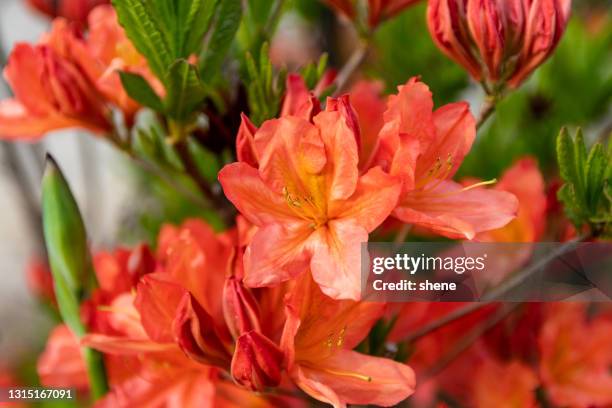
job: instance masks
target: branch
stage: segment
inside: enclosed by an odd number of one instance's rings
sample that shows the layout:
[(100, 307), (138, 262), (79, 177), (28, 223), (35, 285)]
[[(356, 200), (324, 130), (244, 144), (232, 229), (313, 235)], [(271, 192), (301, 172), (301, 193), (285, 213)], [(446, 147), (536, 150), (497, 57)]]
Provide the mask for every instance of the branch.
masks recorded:
[(476, 126), (477, 130), (481, 128), (490, 116), (494, 113), (498, 100), (495, 96), (487, 95), (483, 104), (481, 110)]
[(483, 297), (481, 302), (472, 302), (463, 307), (452, 312), (435, 321), (431, 322), (416, 330), (402, 340), (412, 342), (438, 329), (490, 304), (498, 298), (506, 294), (518, 286), (548, 263), (570, 250), (574, 248), (576, 244), (589, 238), (591, 235), (584, 235), (575, 238), (565, 243), (557, 249), (520, 272), (514, 275), (504, 283), (493, 290)]
[(336, 78), (336, 89), (334, 92), (334, 96), (340, 95), (343, 91), (344, 92), (349, 80), (356, 70), (358, 69), (365, 59), (369, 50), (369, 41), (365, 39), (360, 42), (359, 46), (355, 49), (350, 57), (338, 74)]

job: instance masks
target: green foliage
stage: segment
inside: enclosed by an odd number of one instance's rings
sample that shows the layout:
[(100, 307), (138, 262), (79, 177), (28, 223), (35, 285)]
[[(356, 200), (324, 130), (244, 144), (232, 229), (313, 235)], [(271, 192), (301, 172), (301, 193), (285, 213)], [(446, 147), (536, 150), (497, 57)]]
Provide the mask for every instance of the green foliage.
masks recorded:
[(260, 125), (264, 120), (275, 117), (279, 112), (281, 100), (284, 93), (284, 87), (286, 71), (282, 71), (276, 76), (268, 55), (268, 46), (265, 42), (259, 54), (260, 58), (257, 62), (251, 54), (247, 52), (245, 60), (247, 78), (246, 83), (250, 113), (250, 118), (256, 126)]
[(403, 84), (412, 76), (421, 76), (422, 80), (430, 86), (437, 105), (454, 101), (460, 90), (464, 89), (468, 82), (468, 78), (464, 70), (441, 53), (431, 39), (426, 24), (425, 15), (426, 1), (411, 7), (396, 17), (384, 23), (376, 32), (373, 38), (374, 42), (374, 55), (367, 70), (371, 76), (382, 79), (386, 84), (388, 93), (395, 93), (397, 86)]
[(612, 188), (610, 184), (610, 177), (612, 173), (612, 147), (610, 142), (607, 151), (601, 143), (595, 144), (588, 153), (580, 128), (577, 132), (575, 139), (572, 139), (565, 127), (560, 133), (557, 139), (557, 154), (560, 174), (565, 183), (558, 192), (558, 198), (564, 203), (565, 211), (569, 219), (573, 222), (577, 229), (581, 229), (585, 224), (590, 226), (592, 231), (596, 235), (610, 233), (610, 228), (612, 221)]
[(122, 85), (130, 97), (140, 104), (159, 112), (163, 111), (164, 107), (162, 101), (149, 84), (141, 75), (127, 72), (119, 72)]
[(250, 52), (255, 59), (259, 59), (259, 53), (264, 43), (270, 41), (273, 35), (280, 18), (284, 0), (246, 0), (246, 6), (244, 18), (238, 32), (238, 39), (242, 53)]
[(319, 59), (317, 63), (310, 63), (301, 69), (300, 73), (305, 82), (308, 89), (314, 89), (317, 84), (324, 74), (327, 67), (328, 59), (328, 54), (324, 53)]
[[(119, 21), (136, 48), (147, 60), (152, 71), (166, 88), (167, 94), (163, 102), (143, 77), (132, 73), (121, 72), (122, 83), (129, 96), (141, 104), (167, 116), (173, 138), (179, 140), (185, 136), (189, 129), (189, 124), (194, 120), (196, 112), (204, 102), (207, 96), (215, 96), (214, 90), (205, 86), (200, 75), (207, 79), (216, 75), (238, 28), (242, 13), (240, 0), (113, 0), (113, 4), (117, 12)], [(199, 56), (198, 67), (189, 63), (188, 59), (195, 55)]]
[(211, 34), (209, 39), (205, 44), (200, 54), (199, 63), (201, 70), (201, 77), (206, 78), (215, 76), (219, 70), (224, 58), (228, 51), (240, 24), (242, 13), (241, 0), (222, 0), (215, 16)]
[(200, 80), (197, 68), (183, 59), (177, 60), (170, 68), (166, 80), (168, 84), (167, 96), (165, 101), (166, 107), (166, 112), (169, 118), (173, 119), (180, 122), (187, 120), (190, 116), (202, 103), (206, 95), (206, 91)]
[[(55, 293), (61, 317), (74, 334), (79, 337), (85, 334), (86, 329), (80, 318), (80, 304), (97, 284), (88, 247), (85, 227), (78, 206), (66, 181), (61, 171), (52, 157), (48, 155), (46, 168), (42, 183), (42, 206), (44, 237), (53, 278)], [(86, 363), (93, 395), (97, 398), (105, 394), (107, 390), (104, 367), (100, 353), (83, 347), (83, 356)]]

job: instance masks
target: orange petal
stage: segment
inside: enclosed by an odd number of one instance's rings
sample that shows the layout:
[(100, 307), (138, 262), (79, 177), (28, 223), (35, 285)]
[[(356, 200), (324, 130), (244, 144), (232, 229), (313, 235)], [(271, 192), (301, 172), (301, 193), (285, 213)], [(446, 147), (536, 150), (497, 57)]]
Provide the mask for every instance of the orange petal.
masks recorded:
[(406, 365), (388, 359), (369, 356), (349, 350), (340, 350), (331, 357), (319, 362), (315, 365), (300, 365), (293, 374), (293, 378), (297, 385), (314, 398), (332, 404), (336, 407), (343, 407), (347, 404), (369, 404), (388, 407), (399, 403), (414, 393), (415, 385), (415, 375), (412, 369)]
[(359, 178), (355, 192), (350, 198), (341, 202), (330, 203), (330, 215), (332, 218), (353, 219), (360, 225), (370, 232), (379, 226), (391, 213), (397, 205), (398, 200), (401, 189), (401, 183), (399, 179), (391, 176), (384, 172), (378, 167), (369, 170), (366, 174)]
[(350, 94), (350, 101), (356, 112), (358, 117), (361, 134), (360, 159), (360, 169), (367, 169), (373, 154), (377, 148), (379, 141), (378, 135), (383, 125), (383, 115), (386, 109), (386, 105), (382, 96), (383, 86), (382, 82), (364, 81), (358, 81), (352, 88)]
[(142, 324), (148, 335), (153, 341), (161, 343), (168, 343), (173, 341), (174, 337), (172, 329), (172, 324), (175, 318), (180, 301), (187, 291), (181, 286), (168, 280), (168, 274), (156, 273), (144, 276), (140, 281), (137, 287), (137, 295), (134, 302), (140, 314)]
[(338, 111), (322, 112), (314, 117), (314, 123), (319, 129), (319, 133), (324, 144), (327, 158), (325, 173), (328, 192), (327, 196), (329, 200), (344, 200), (351, 196), (355, 190), (358, 176), (358, 162), (359, 162), (357, 141), (359, 136), (355, 131), (358, 127), (351, 107), (346, 104), (338, 103)]
[(320, 135), (318, 128), (308, 121), (298, 117), (291, 116), (267, 121), (261, 126), (255, 136), (255, 149), (258, 154), (261, 177), (271, 189), (280, 195), (287, 191), (294, 195), (311, 195), (309, 191), (312, 177), (322, 171), (327, 161), (325, 147)]
[(254, 149), (254, 136), (257, 130), (257, 128), (244, 113), (241, 113), (241, 122), (236, 139), (236, 152), (238, 161), (243, 162), (253, 167), (258, 167), (257, 153)]
[(422, 145), (422, 152), (417, 161), (416, 178), (418, 180), (426, 176), (427, 172), (435, 166), (438, 160), (445, 164), (449, 158), (452, 162), (451, 172), (447, 173), (446, 178), (452, 177), (462, 163), (465, 156), (470, 150), (476, 134), (475, 120), (470, 112), (468, 103), (460, 102), (443, 106), (439, 108), (434, 112), (433, 117), (435, 128), (435, 132), (432, 137), (427, 143)]
[(49, 387), (71, 387), (84, 388), (88, 387), (87, 374), (85, 364), (81, 356), (78, 340), (66, 325), (62, 324), (53, 329), (49, 337), (44, 351), (40, 356), (37, 365), (37, 369), (40, 380), (43, 385)]
[(81, 340), (81, 345), (93, 348), (108, 354), (121, 354), (128, 355), (155, 352), (162, 352), (174, 350), (176, 345), (168, 343), (156, 343), (146, 339), (133, 339), (125, 337), (116, 336), (101, 334), (86, 334)]
[(469, 190), (463, 190), (460, 184), (446, 181), (442, 183), (432, 191), (426, 192), (408, 192), (401, 197), (399, 206), (394, 211), (394, 216), (404, 222), (424, 227), (444, 236), (456, 239), (460, 238), (473, 239), (476, 233), (502, 227), (512, 220), (515, 216), (518, 206), (517, 198), (510, 193), (481, 188), (476, 188)]
[(348, 299), (359, 300), (361, 296), (361, 243), (368, 241), (368, 231), (352, 219), (331, 220), (326, 226), (318, 228), (311, 236), (308, 245), (312, 252), (312, 259), (310, 265), (313, 278), (325, 294), (335, 299)]
[(260, 226), (281, 220), (294, 220), (295, 216), (291, 211), (286, 201), (281, 195), (271, 191), (261, 178), (258, 171), (252, 167), (244, 163), (233, 163), (225, 166), (219, 173), (219, 180), (226, 196), (249, 221), (256, 225)]
[(248, 286), (255, 287), (275, 285), (303, 273), (307, 269), (310, 258), (310, 254), (306, 245), (309, 237), (313, 232), (306, 222), (295, 222), (284, 225), (277, 224), (266, 225), (258, 230), (253, 237), (252, 241), (245, 253), (244, 261), (245, 271), (244, 283)]
[(0, 100), (0, 139), (10, 139), (35, 140), (40, 138), (50, 131), (65, 128), (76, 127), (80, 125), (78, 121), (54, 114), (39, 116), (32, 115), (20, 102), (14, 99)]

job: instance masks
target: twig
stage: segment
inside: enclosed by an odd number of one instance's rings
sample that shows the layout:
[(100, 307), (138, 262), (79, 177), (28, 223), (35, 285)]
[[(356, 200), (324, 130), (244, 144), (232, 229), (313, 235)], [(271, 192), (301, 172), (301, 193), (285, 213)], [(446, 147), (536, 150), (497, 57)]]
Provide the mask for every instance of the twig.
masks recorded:
[(355, 71), (358, 69), (365, 59), (369, 50), (369, 41), (365, 39), (360, 42), (359, 46), (355, 49), (349, 59), (337, 75), (335, 83), (337, 88), (334, 92), (335, 96), (339, 95), (344, 92), (349, 80)]
[(485, 101), (482, 107), (476, 126), (477, 130), (481, 128), (487, 120), (494, 112), (496, 108), (496, 105), (498, 101), (497, 97), (489, 95), (485, 99)]
[(412, 342), (426, 335), (487, 305), (509, 292), (518, 286), (530, 276), (539, 270), (545, 265), (574, 247), (578, 243), (588, 238), (589, 236), (578, 236), (572, 240), (565, 243), (555, 251), (542, 258), (519, 273), (514, 275), (507, 281), (483, 297), (480, 302), (473, 302), (444, 316), (441, 318), (423, 326), (402, 340)]
[(410, 232), (412, 229), (413, 225), (411, 224), (403, 224), (395, 237), (393, 242), (397, 245), (404, 243), (407, 236)]
[(493, 328), (502, 320), (519, 307), (522, 303), (514, 303), (514, 304), (502, 306), (492, 317), (460, 339), (456, 344), (454, 348), (440, 358), (433, 367), (425, 371), (420, 381), (424, 382), (440, 373), (460, 355), (472, 345), (482, 336)]

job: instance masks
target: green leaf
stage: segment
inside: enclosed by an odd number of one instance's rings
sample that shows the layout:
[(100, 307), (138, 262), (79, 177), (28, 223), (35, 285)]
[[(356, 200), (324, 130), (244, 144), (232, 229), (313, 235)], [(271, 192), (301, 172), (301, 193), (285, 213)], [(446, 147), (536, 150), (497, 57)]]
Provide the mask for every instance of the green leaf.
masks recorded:
[(559, 134), (557, 140), (557, 153), (559, 169), (561, 177), (567, 181), (572, 181), (575, 179), (574, 160), (574, 144), (569, 134), (568, 130), (564, 126)]
[(211, 78), (218, 72), (222, 62), (233, 40), (240, 23), (242, 15), (242, 7), (241, 0), (222, 0), (214, 17), (212, 26), (210, 30), (209, 39), (206, 43), (202, 52), (199, 58), (200, 73), (202, 78)]
[(159, 19), (159, 12), (154, 7), (156, 2), (141, 0), (112, 0), (112, 3), (117, 12), (118, 18), (121, 25), (125, 30), (128, 37), (132, 42), (138, 51), (146, 58), (153, 73), (159, 78), (163, 78), (167, 68), (174, 60), (168, 40), (167, 29), (165, 30)]
[(170, 68), (166, 81), (169, 85), (166, 101), (166, 111), (168, 116), (173, 119), (180, 122), (187, 120), (193, 114), (194, 110), (202, 104), (206, 96), (206, 91), (199, 78), (198, 72), (196, 67), (190, 64), (185, 60), (177, 60)]
[(602, 195), (602, 188), (606, 171), (606, 158), (603, 146), (598, 143), (591, 150), (587, 159), (585, 171), (587, 184), (585, 194), (586, 201), (589, 205), (591, 209), (596, 211), (599, 199)]
[(209, 183), (213, 183), (217, 181), (218, 173), (220, 169), (220, 165), (216, 155), (203, 147), (197, 141), (192, 138), (188, 138), (188, 148), (190, 153), (193, 158), (199, 172)]
[(157, 112), (162, 112), (164, 108), (162, 101), (149, 84), (142, 76), (138, 74), (121, 71), (119, 72), (122, 84), (128, 95), (137, 102), (142, 105), (150, 108)]
[(189, 56), (194, 53), (200, 53), (204, 36), (209, 29), (215, 11), (219, 0), (195, 0), (191, 1), (180, 1), (179, 14), (181, 23), (179, 25), (182, 29), (182, 34), (183, 40), (182, 49), (184, 56)]

